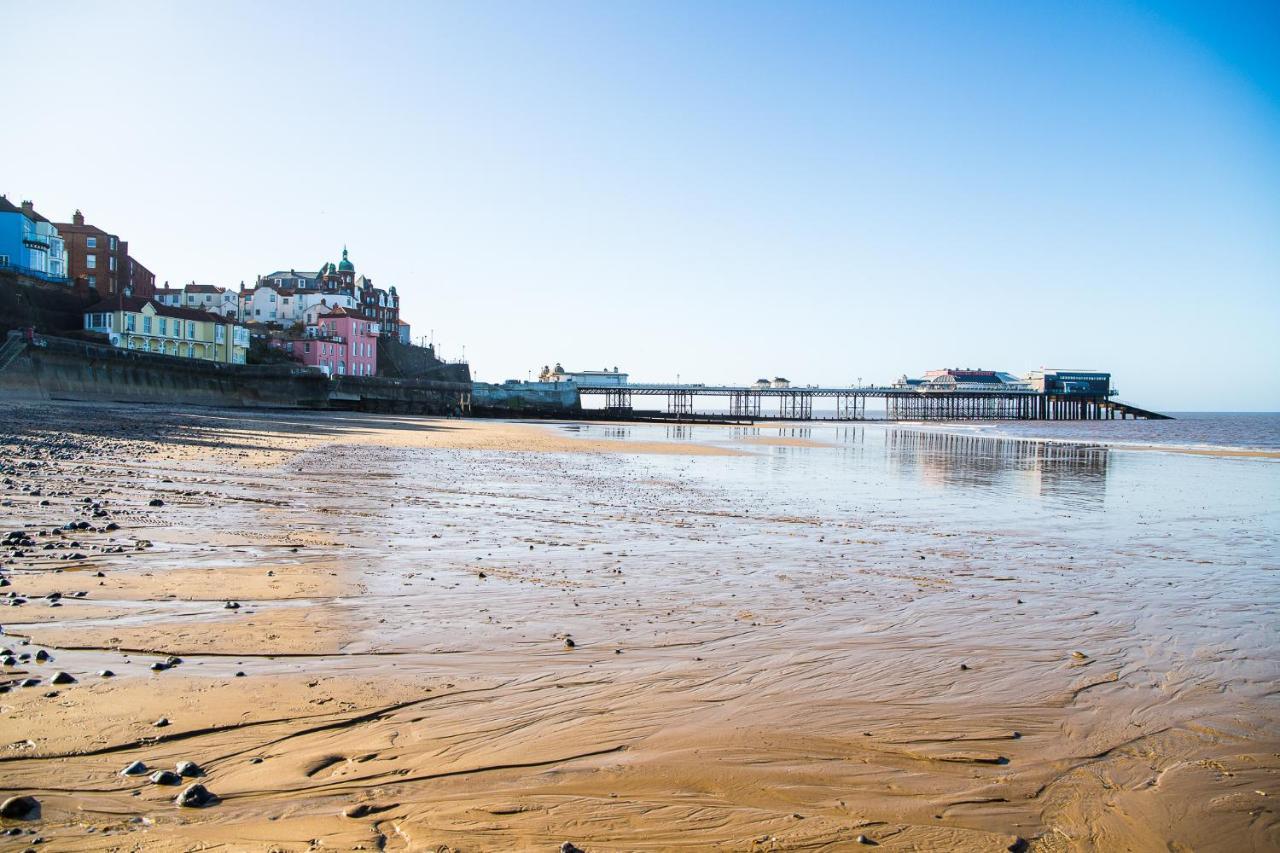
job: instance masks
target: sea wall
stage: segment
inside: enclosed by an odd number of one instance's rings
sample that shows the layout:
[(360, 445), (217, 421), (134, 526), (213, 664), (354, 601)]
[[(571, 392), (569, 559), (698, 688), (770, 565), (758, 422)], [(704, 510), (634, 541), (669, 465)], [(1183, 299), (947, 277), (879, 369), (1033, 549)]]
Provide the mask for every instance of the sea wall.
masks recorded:
[(472, 383), (471, 405), (473, 413), (493, 416), (559, 416), (575, 414), (581, 410), (580, 395), (575, 387), (568, 383), (552, 383), (509, 381), (500, 385), (485, 383)]
[(0, 353), (0, 395), (20, 398), (236, 406), (324, 408), (328, 406), (329, 380), (321, 374), (297, 368), (276, 365), (264, 366), (228, 365), (191, 359), (137, 352), (89, 342), (40, 335), (15, 355), (13, 351), (15, 342), (21, 342), (20, 333), (12, 333)]
[(450, 415), (463, 413), (470, 391), (469, 383), (349, 377), (331, 379), (318, 371), (292, 365), (231, 365), (121, 349), (98, 343), (38, 335), (29, 341), (23, 332), (11, 332), (0, 348), (0, 396), (11, 398), (149, 403), (153, 404), (322, 409), (331, 408), (419, 414)]

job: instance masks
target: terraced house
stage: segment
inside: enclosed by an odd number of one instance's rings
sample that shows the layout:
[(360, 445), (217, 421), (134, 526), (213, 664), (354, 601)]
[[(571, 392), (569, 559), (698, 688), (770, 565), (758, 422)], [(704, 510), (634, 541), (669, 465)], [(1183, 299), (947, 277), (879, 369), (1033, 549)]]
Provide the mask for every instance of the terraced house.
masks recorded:
[(106, 334), (113, 346), (146, 352), (232, 364), (245, 364), (249, 345), (249, 330), (230, 319), (204, 311), (168, 306), (154, 300), (135, 297), (113, 297), (91, 306), (84, 316), (84, 329)]

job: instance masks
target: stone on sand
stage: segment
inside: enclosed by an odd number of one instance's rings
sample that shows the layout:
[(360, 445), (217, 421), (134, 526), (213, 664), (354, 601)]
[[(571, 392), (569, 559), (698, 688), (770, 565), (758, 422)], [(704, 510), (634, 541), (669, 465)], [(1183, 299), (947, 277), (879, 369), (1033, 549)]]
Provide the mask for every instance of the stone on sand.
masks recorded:
[(25, 795), (18, 795), (4, 800), (0, 805), (0, 818), (24, 820), (32, 817), (40, 805), (34, 797)]
[(186, 787), (175, 799), (175, 803), (180, 807), (197, 808), (210, 804), (214, 799), (214, 795), (201, 784), (197, 783)]

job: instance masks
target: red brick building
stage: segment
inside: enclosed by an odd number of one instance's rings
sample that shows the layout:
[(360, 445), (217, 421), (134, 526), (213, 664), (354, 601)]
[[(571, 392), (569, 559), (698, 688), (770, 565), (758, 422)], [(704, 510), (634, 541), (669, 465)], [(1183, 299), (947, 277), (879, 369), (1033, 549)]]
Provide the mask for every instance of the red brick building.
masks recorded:
[(59, 234), (63, 236), (68, 260), (68, 275), (73, 279), (82, 279), (102, 296), (113, 295), (123, 289), (129, 291), (135, 298), (151, 298), (155, 292), (155, 275), (129, 255), (128, 242), (96, 226), (86, 225), (82, 213), (76, 210), (71, 223), (56, 223)]

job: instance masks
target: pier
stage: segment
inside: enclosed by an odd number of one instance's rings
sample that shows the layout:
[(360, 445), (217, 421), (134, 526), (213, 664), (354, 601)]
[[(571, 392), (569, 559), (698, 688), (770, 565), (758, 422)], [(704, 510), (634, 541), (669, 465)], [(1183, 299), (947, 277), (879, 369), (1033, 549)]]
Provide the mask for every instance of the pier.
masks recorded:
[[(775, 387), (661, 383), (629, 383), (609, 385), (580, 384), (576, 389), (582, 397), (604, 397), (603, 409), (583, 409), (584, 414), (631, 420), (692, 421), (726, 420), (735, 422), (815, 420), (847, 422), (881, 418), (867, 418), (867, 400), (884, 401), (884, 419), (894, 421), (1170, 419), (1164, 415), (1114, 399), (1115, 392), (1108, 387), (1103, 393), (1096, 390), (1054, 392), (1002, 387), (991, 390), (954, 390), (898, 386), (824, 387)], [(728, 400), (728, 413), (700, 411), (697, 402), (709, 397)], [(664, 398), (665, 409), (635, 408), (636, 399)], [(828, 413), (814, 415), (815, 401), (830, 401)]]

